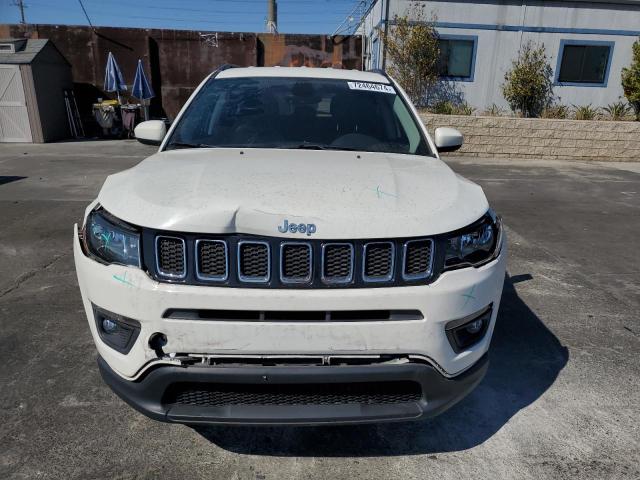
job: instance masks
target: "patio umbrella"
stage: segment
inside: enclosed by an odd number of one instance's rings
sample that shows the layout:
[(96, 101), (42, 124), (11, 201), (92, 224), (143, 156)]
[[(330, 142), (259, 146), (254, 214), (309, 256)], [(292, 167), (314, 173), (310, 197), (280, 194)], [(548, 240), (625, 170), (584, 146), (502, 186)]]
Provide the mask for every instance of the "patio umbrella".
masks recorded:
[(139, 58), (132, 90), (132, 96), (142, 101), (144, 108), (144, 116), (145, 120), (148, 120), (148, 101), (155, 96), (153, 89), (149, 83), (144, 72), (142, 61)]
[(120, 91), (125, 91), (127, 88), (119, 67), (112, 53), (109, 51), (105, 73), (104, 90), (108, 92), (117, 92), (118, 101), (120, 102)]

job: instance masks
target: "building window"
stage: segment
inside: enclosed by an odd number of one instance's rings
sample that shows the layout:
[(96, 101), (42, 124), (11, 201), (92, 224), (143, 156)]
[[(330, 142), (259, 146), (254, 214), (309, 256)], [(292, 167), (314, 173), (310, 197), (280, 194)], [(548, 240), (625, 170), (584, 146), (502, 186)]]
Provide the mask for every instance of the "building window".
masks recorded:
[(561, 43), (558, 67), (557, 82), (561, 84), (589, 85), (606, 86), (609, 67), (611, 59), (613, 47), (613, 43), (605, 42), (590, 42), (564, 41)]
[(438, 41), (440, 53), (438, 65), (439, 73), (441, 77), (469, 81), (473, 81), (476, 44), (477, 40), (476, 37), (453, 37), (441, 36)]

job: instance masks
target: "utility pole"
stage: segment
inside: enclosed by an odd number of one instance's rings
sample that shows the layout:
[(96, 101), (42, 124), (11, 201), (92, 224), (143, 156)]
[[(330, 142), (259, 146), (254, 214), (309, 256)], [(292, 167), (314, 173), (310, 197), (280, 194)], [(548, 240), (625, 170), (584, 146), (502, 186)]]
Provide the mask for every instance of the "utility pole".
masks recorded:
[(387, 45), (386, 39), (388, 38), (389, 22), (390, 0), (386, 0), (386, 4), (384, 24), (384, 39), (382, 57), (382, 71), (386, 70)]
[(277, 7), (276, 0), (268, 0), (268, 15), (266, 25), (267, 32), (272, 33), (277, 33)]
[(23, 0), (14, 0), (14, 1), (13, 5), (19, 7), (21, 16), (21, 24), (24, 25), (26, 24), (25, 17), (24, 8), (24, 4)]

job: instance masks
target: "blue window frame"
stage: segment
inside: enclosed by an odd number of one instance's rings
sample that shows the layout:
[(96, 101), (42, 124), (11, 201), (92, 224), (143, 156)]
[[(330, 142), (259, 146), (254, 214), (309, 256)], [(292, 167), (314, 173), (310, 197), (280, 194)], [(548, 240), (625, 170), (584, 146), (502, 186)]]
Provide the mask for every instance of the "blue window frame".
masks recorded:
[(440, 34), (438, 39), (440, 51), (438, 66), (439, 73), (441, 78), (457, 81), (473, 82), (474, 80), (478, 38), (477, 36), (465, 35), (456, 35)]
[(579, 40), (561, 40), (558, 57), (555, 76), (555, 84), (561, 86), (602, 87), (607, 86), (615, 42)]

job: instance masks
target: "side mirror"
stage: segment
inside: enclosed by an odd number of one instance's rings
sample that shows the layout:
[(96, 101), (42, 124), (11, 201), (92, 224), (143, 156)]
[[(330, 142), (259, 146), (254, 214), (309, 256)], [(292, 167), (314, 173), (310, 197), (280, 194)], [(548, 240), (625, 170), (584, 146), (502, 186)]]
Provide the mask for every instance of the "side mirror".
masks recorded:
[(143, 144), (154, 145), (160, 145), (166, 134), (166, 126), (163, 120), (150, 120), (139, 123), (135, 128), (134, 132), (136, 139)]
[(456, 129), (446, 127), (436, 128), (434, 142), (439, 152), (451, 152), (460, 149), (464, 141), (463, 135)]

